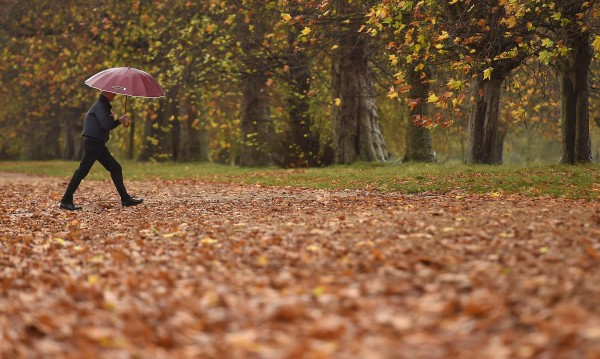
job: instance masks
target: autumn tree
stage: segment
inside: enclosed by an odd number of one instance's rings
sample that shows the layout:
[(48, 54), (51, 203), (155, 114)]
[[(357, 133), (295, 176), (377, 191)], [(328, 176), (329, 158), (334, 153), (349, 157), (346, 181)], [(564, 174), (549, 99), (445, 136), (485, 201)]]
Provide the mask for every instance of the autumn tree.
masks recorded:
[(389, 156), (379, 125), (371, 62), (371, 38), (367, 33), (359, 31), (364, 27), (366, 14), (373, 3), (372, 1), (331, 1), (289, 0), (283, 2), (301, 5), (302, 13), (294, 17), (292, 23), (302, 23), (304, 27), (300, 37), (327, 56), (331, 64), (331, 94), (333, 106), (332, 117), (333, 156), (336, 163), (349, 164), (358, 160), (369, 161), (386, 161)]
[(289, 141), (284, 141), (283, 146), (288, 148), (288, 159), (284, 160), (283, 166), (317, 166), (322, 163), (321, 153), (321, 145), (318, 136), (311, 127), (313, 120), (310, 109), (311, 105), (309, 96), (311, 89), (313, 73), (311, 67), (310, 45), (302, 33), (304, 26), (299, 22), (291, 20), (301, 16), (303, 9), (299, 4), (288, 4), (287, 12), (283, 14), (284, 19), (290, 23), (286, 25), (287, 41), (282, 53), (283, 68), (279, 75), (289, 87), (286, 99), (289, 116)]
[(372, 75), (369, 68), (370, 48), (370, 39), (368, 34), (359, 31), (363, 25), (366, 12), (364, 2), (354, 2), (347, 0), (336, 0), (334, 5), (338, 26), (338, 50), (334, 53), (332, 75), (332, 95), (336, 104), (333, 114), (333, 128), (335, 163), (350, 164), (357, 160), (382, 162), (387, 160), (389, 156), (382, 133), (379, 128), (377, 107), (374, 96), (374, 87)]
[[(518, 3), (501, 0), (488, 0), (475, 3), (470, 0), (458, 0), (448, 2), (426, 1), (394, 1), (384, 2), (371, 16), (380, 29), (391, 23), (393, 31), (404, 35), (409, 46), (399, 47), (401, 56), (415, 62), (423, 69), (427, 65), (435, 65), (439, 69), (444, 68), (455, 75), (450, 77), (445, 91), (434, 91), (427, 99), (439, 109), (457, 110), (464, 100), (463, 90), (470, 88), (472, 104), (469, 119), (469, 144), (467, 163), (479, 163), (496, 164), (502, 162), (501, 143), (502, 135), (499, 125), (499, 112), (501, 85), (514, 69), (518, 68), (531, 53), (527, 42), (532, 35), (532, 28), (526, 24), (535, 16), (530, 12), (526, 12)], [(412, 17), (412, 22), (393, 23), (393, 13), (397, 9)], [(453, 119), (445, 119), (440, 111), (422, 123), (450, 123)], [(403, 72), (398, 79), (401, 84), (405, 81)]]
[(538, 160), (558, 161), (559, 157), (558, 149), (561, 139), (559, 87), (554, 72), (549, 70), (548, 66), (543, 64), (536, 58), (532, 57), (517, 71), (508, 79), (503, 87), (500, 115), (502, 125), (508, 127), (507, 145), (511, 147), (511, 160), (519, 159), (528, 164)]
[(427, 99), (430, 91), (430, 83), (427, 76), (420, 76), (424, 72), (416, 70), (412, 65), (408, 70), (407, 74), (410, 87), (408, 95), (411, 100), (410, 115), (411, 120), (408, 125), (406, 135), (406, 140), (405, 153), (403, 158), (403, 162), (436, 162), (436, 155), (433, 146), (430, 127), (421, 125), (419, 121), (429, 112)]
[(239, 53), (229, 45), (233, 36), (230, 28), (234, 19), (228, 11), (228, 5), (226, 1), (204, 2), (186, 2), (172, 1), (167, 4), (168, 12), (157, 11), (155, 16), (159, 19), (172, 19), (159, 28), (169, 29), (161, 38), (161, 42), (167, 49), (165, 57), (167, 63), (161, 67), (168, 70), (161, 73), (166, 87), (172, 91), (168, 99), (174, 102), (172, 115), (174, 144), (174, 159), (181, 161), (209, 161), (208, 127), (210, 122), (206, 117), (206, 105), (203, 101), (204, 93), (215, 89), (214, 83), (220, 81), (232, 82), (232, 59)]
[(236, 21), (234, 38), (241, 51), (239, 55), (241, 64), (239, 69), (242, 100), (241, 105), (241, 139), (242, 143), (240, 161), (241, 166), (265, 166), (273, 163), (271, 141), (274, 137), (274, 129), (271, 117), (269, 88), (267, 84), (269, 71), (271, 67), (263, 49), (263, 43), (272, 26), (267, 7), (259, 1), (251, 0), (247, 1), (237, 1), (232, 8)]
[[(110, 150), (119, 150), (131, 158), (191, 161), (213, 159), (250, 166), (274, 164), (286, 167), (326, 165), (332, 162), (349, 163), (357, 160), (384, 161), (390, 156), (386, 148), (402, 148), (383, 141), (380, 120), (405, 148), (405, 161), (435, 161), (431, 128), (452, 126), (453, 136), (441, 135), (444, 129), (435, 130), (436, 137), (445, 140), (443, 148), (454, 148), (468, 134), (467, 163), (501, 163), (504, 137), (509, 129), (518, 137), (523, 120), (516, 121), (513, 113), (528, 117), (540, 132), (553, 134), (555, 122), (538, 120), (540, 111), (551, 114), (560, 109), (563, 151), (562, 161), (568, 164), (591, 161), (590, 118), (591, 62), (600, 49), (598, 33), (598, 2), (578, 0), (553, 1), (471, 0), (434, 1), (368, 0), (249, 0), (196, 2), (135, 0), (130, 2), (30, 1), (2, 0), (0, 19), (0, 81), (0, 155), (4, 158), (48, 159), (53, 158), (77, 159), (80, 154), (81, 119), (97, 93), (82, 84), (87, 77), (108, 67), (129, 66), (141, 68), (158, 77), (168, 96), (163, 100), (129, 99), (128, 106), (135, 126), (114, 132)], [(518, 80), (511, 79), (524, 63), (538, 72), (556, 73), (560, 83), (560, 107), (537, 96), (534, 90), (544, 86), (520, 71)], [(388, 90), (388, 97), (401, 102), (383, 106), (375, 101)], [(527, 99), (514, 95), (512, 85), (518, 81)], [(123, 96), (114, 104), (116, 112), (123, 110)], [(404, 142), (401, 136), (409, 112), (410, 119)], [(382, 85), (380, 75), (389, 73), (393, 78)], [(399, 131), (387, 124), (396, 115)], [(407, 105), (406, 110), (396, 111), (399, 104)]]
[[(502, 164), (503, 139), (505, 132), (499, 118), (501, 87), (508, 76), (525, 61), (531, 53), (530, 48), (525, 44), (532, 35), (532, 29), (526, 25), (535, 17), (532, 13), (524, 11), (517, 3), (498, 0), (478, 2), (477, 7), (468, 0), (443, 4), (442, 9), (446, 15), (441, 26), (445, 27), (440, 36), (450, 38), (453, 44), (457, 43), (461, 45), (458, 54), (467, 75), (471, 76), (470, 85), (473, 104), (469, 119), (469, 149), (467, 163)], [(445, 46), (452, 46), (449, 42)]]
[(209, 151), (208, 134), (204, 120), (203, 112), (198, 107), (201, 102), (195, 98), (194, 94), (186, 91), (186, 94), (177, 99), (178, 103), (177, 108), (177, 113), (179, 130), (179, 134), (177, 144), (177, 154), (176, 159), (179, 161), (209, 161)]
[[(186, 161), (208, 160), (208, 140), (206, 134), (206, 121), (202, 117), (202, 93), (206, 88), (210, 71), (218, 72), (218, 61), (212, 55), (220, 41), (222, 33), (216, 24), (220, 21), (221, 7), (215, 4), (171, 1), (166, 1), (159, 4), (150, 5), (134, 4), (134, 10), (139, 10), (139, 16), (133, 16), (130, 21), (142, 20), (131, 27), (135, 30), (133, 38), (146, 45), (146, 53), (136, 55), (138, 62), (142, 63), (150, 69), (154, 69), (167, 94), (167, 98), (158, 102), (161, 107), (148, 113), (145, 120), (142, 149), (139, 156), (141, 160), (156, 159)], [(136, 44), (125, 43), (125, 48)], [(213, 11), (208, 12), (209, 6)]]
[[(512, 71), (519, 67), (530, 54), (528, 48), (520, 45), (530, 32), (526, 25), (529, 16), (519, 13), (519, 9), (512, 8), (510, 4), (504, 4), (500, 1), (489, 1), (483, 6), (477, 6), (473, 9), (468, 10), (471, 5), (467, 3), (446, 7), (452, 14), (454, 27), (448, 29), (457, 36), (471, 38), (473, 42), (468, 44), (465, 49), (486, 56), (479, 61), (481, 67), (477, 66), (473, 68), (471, 86), (474, 103), (469, 122), (469, 156), (466, 161), (470, 163), (502, 164), (503, 139), (506, 133), (500, 125), (499, 111), (500, 105), (501, 86)], [(474, 14), (463, 18), (470, 11)]]
[[(410, 119), (406, 132), (405, 150), (403, 161), (430, 162), (435, 162), (436, 158), (430, 130), (433, 123), (429, 120), (432, 116), (428, 100), (431, 90), (434, 67), (428, 63), (426, 56), (427, 46), (415, 45), (432, 36), (432, 24), (425, 21), (415, 21), (418, 19), (423, 20), (423, 14), (424, 8), (419, 4), (411, 2), (386, 2), (373, 7), (368, 15), (369, 33), (374, 37), (386, 43), (389, 63), (395, 73), (394, 85), (390, 86), (388, 97), (406, 102), (409, 106)], [(386, 20), (380, 21), (381, 17)]]
[[(549, 57), (554, 57), (560, 84), (562, 135), (562, 155), (561, 162), (570, 164), (592, 162), (591, 150), (589, 102), (590, 94), (590, 66), (593, 57), (592, 40), (593, 30), (598, 37), (599, 6), (597, 1), (570, 0), (563, 1), (545, 1), (538, 13), (546, 15), (541, 17), (543, 21), (538, 26), (547, 33), (552, 35), (548, 38), (544, 39), (547, 49), (540, 54), (542, 61), (548, 61)], [(596, 49), (600, 50), (600, 42)]]
[[(230, 73), (229, 60), (233, 55), (225, 44), (233, 20), (227, 18), (225, 2), (195, 2), (163, 1), (159, 3), (144, 1), (122, 3), (123, 9), (107, 9), (115, 32), (121, 31), (123, 36), (116, 36), (112, 42), (114, 54), (110, 58), (120, 58), (121, 64), (136, 66), (156, 75), (167, 95), (165, 99), (149, 101), (135, 100), (134, 111), (136, 122), (143, 124), (138, 132), (133, 127), (129, 131), (128, 156), (134, 158), (134, 144), (139, 142), (139, 160), (151, 160), (204, 161), (209, 159), (209, 141), (207, 129), (209, 122), (205, 117), (204, 92), (211, 90), (214, 82)], [(141, 134), (139, 141), (133, 141), (136, 132)]]
[[(242, 1), (232, 8), (236, 17), (234, 40), (238, 43), (241, 50), (237, 63), (242, 96), (241, 109), (241, 131), (242, 151), (239, 163), (246, 166), (263, 165), (273, 163), (286, 167), (291, 166), (316, 166), (323, 163), (323, 149), (313, 125), (310, 96), (312, 83), (311, 54), (310, 48), (314, 41), (307, 41), (306, 28), (303, 24), (302, 15), (305, 9), (301, 2), (255, 1)], [(275, 121), (271, 111), (273, 95), (283, 99), (287, 109), (287, 115), (283, 123)]]
[[(75, 121), (81, 119), (80, 105), (87, 95), (78, 80), (76, 86), (72, 85), (74, 79), (81, 79), (85, 65), (81, 60), (86, 55), (92, 62), (95, 58), (95, 51), (85, 51), (88, 41), (85, 35), (86, 17), (74, 7), (76, 2), (70, 1), (55, 2), (35, 1), (27, 3), (6, 0), (3, 4), (3, 15), (0, 19), (0, 34), (5, 39), (2, 51), (3, 61), (7, 63), (7, 71), (3, 71), (3, 85), (11, 89), (12, 105), (5, 115), (15, 129), (21, 151), (22, 157), (28, 159), (45, 159), (61, 157), (72, 159), (77, 157), (77, 143), (71, 139)], [(84, 36), (70, 36), (76, 33)]]

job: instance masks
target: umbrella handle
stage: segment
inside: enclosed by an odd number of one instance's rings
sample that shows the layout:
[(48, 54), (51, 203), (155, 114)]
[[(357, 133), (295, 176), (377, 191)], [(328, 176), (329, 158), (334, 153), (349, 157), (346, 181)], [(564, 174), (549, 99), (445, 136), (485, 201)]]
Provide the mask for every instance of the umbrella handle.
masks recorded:
[[(125, 113), (124, 113), (126, 116), (127, 112), (127, 105), (128, 97), (130, 96), (125, 96), (126, 100), (125, 101)], [(124, 125), (125, 127), (129, 127), (129, 123), (128, 125), (127, 121)]]

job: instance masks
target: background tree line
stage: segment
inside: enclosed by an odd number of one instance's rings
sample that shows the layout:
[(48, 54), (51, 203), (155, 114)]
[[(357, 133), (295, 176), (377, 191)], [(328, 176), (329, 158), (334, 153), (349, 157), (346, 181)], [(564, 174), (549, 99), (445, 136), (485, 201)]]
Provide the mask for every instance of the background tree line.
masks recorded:
[[(168, 95), (159, 101), (136, 99), (128, 103), (135, 125), (114, 133), (111, 148), (127, 158), (142, 160), (212, 161), (249, 166), (277, 165), (287, 167), (314, 166), (361, 161), (461, 161), (491, 164), (503, 163), (505, 153), (510, 161), (560, 160), (565, 163), (590, 162), (599, 153), (600, 128), (597, 59), (600, 49), (600, 6), (597, 1), (569, 0), (451, 0), (445, 1), (423, 0), (268, 0), (152, 1), (0, 0), (0, 81), (0, 159), (78, 159), (81, 154), (80, 138), (82, 118), (98, 93), (82, 84), (86, 78), (108, 67), (129, 66), (142, 69), (156, 76)], [(123, 108), (123, 102), (113, 104), (116, 112)]]

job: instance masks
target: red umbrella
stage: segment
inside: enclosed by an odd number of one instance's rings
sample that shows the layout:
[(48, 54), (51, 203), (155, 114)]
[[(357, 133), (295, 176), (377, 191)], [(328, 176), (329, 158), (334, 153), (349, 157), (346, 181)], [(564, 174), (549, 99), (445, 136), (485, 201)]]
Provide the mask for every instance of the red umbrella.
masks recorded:
[(129, 67), (120, 67), (116, 68), (112, 68), (99, 72), (85, 81), (85, 84), (93, 88), (104, 91), (123, 95), (136, 97), (155, 98), (164, 97), (165, 93), (156, 80), (149, 74), (141, 70)]
[[(99, 90), (128, 96), (150, 98), (155, 98), (164, 97), (165, 93), (157, 81), (149, 74), (141, 70), (129, 67), (117, 67), (104, 70), (94, 75), (86, 80), (85, 84), (91, 87)], [(126, 96), (125, 109), (126, 113), (127, 101)]]

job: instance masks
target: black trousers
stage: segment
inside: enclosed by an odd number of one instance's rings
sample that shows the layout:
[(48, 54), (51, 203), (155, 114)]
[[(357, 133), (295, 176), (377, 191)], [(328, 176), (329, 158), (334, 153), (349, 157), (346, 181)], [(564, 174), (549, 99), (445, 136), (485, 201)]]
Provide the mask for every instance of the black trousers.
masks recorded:
[(81, 182), (88, 174), (96, 160), (100, 162), (111, 175), (112, 180), (123, 202), (131, 198), (127, 192), (123, 182), (122, 168), (115, 158), (111, 155), (104, 142), (90, 138), (85, 137), (83, 141), (84, 153), (82, 161), (72, 177), (61, 202), (68, 203), (73, 203), (73, 196)]

